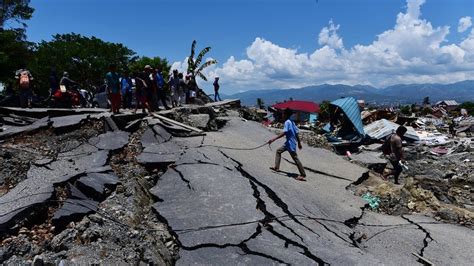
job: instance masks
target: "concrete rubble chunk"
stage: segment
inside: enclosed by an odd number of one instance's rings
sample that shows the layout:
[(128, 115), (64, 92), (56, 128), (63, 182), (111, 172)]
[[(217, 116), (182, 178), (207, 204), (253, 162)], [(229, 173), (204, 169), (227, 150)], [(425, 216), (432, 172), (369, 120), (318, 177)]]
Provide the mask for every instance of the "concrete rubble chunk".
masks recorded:
[(194, 127), (201, 129), (206, 129), (210, 120), (210, 118), (209, 114), (192, 114), (188, 116), (188, 118), (189, 124)]
[(354, 154), (353, 154), (349, 157), (355, 162), (379, 173), (382, 173), (387, 163), (387, 160), (380, 158), (381, 154), (382, 153), (375, 152), (365, 151), (360, 153)]
[(169, 165), (177, 161), (178, 156), (175, 154), (161, 154), (147, 153), (143, 153), (138, 156), (137, 157), (137, 162), (143, 165), (148, 166), (164, 166)]
[(164, 166), (173, 163), (178, 159), (181, 152), (181, 147), (173, 142), (166, 142), (164, 143), (158, 143), (147, 145), (141, 154), (137, 158), (138, 163), (148, 166)]
[(123, 148), (128, 142), (128, 140), (130, 133), (123, 131), (115, 131), (111, 132), (108, 132), (92, 138), (89, 141), (89, 143), (102, 150), (115, 150)]
[(79, 189), (90, 197), (99, 200), (104, 198), (105, 194), (105, 190), (106, 186), (115, 186), (118, 182), (118, 178), (115, 174), (109, 173), (90, 173), (85, 176), (79, 178), (76, 183)]
[(6, 128), (6, 130), (2, 131), (4, 132), (0, 131), (0, 139), (5, 139), (22, 133), (26, 133), (35, 131), (44, 128), (48, 127), (50, 123), (50, 118), (48, 117), (44, 117), (29, 125), (21, 127), (10, 127)]
[(95, 152), (88, 154), (81, 154), (73, 157), (69, 156), (65, 157), (58, 157), (58, 160), (52, 162), (47, 165), (47, 167), (32, 165), (27, 173), (27, 178), (38, 178), (47, 182), (54, 182), (52, 183), (62, 182), (64, 179), (64, 177), (77, 175), (88, 171), (88, 169), (94, 169), (106, 165), (109, 156), (109, 152), (105, 150)]
[(70, 198), (73, 199), (89, 199), (85, 194), (80, 191), (77, 187), (71, 184), (68, 184), (68, 186), (70, 193)]
[(143, 147), (147, 147), (147, 146), (158, 142), (157, 138), (155, 136), (155, 132), (150, 128), (149, 128), (145, 130), (145, 131), (142, 135), (140, 141)]
[(0, 198), (0, 231), (4, 230), (15, 223), (16, 220), (26, 217), (33, 209), (49, 200), (52, 196), (54, 191), (53, 183), (46, 183), (42, 180), (38, 179), (26, 179), (18, 184), (18, 185)]
[(105, 124), (109, 131), (118, 131), (119, 129), (117, 125), (114, 120), (110, 117), (104, 117)]
[(58, 226), (64, 226), (73, 221), (77, 220), (87, 214), (93, 213), (97, 211), (99, 202), (85, 199), (67, 199), (63, 204), (63, 205), (60, 209), (56, 211), (52, 219), (53, 225)]
[(89, 114), (81, 114), (77, 115), (62, 116), (50, 118), (53, 123), (52, 125), (55, 130), (64, 130), (73, 128), (78, 126), (82, 123), (81, 122), (89, 118)]
[(172, 136), (166, 129), (159, 125), (154, 125), (152, 128), (160, 142), (160, 143), (168, 141), (172, 138)]

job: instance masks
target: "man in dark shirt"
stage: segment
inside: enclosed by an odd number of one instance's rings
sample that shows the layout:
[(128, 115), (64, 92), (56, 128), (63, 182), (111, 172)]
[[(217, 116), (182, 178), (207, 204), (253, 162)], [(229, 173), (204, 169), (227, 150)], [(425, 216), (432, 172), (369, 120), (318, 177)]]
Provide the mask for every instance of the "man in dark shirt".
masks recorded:
[(219, 77), (215, 77), (215, 80), (213, 84), (214, 88), (214, 101), (217, 101), (218, 98), (220, 102), (221, 101), (222, 101), (220, 96), (219, 93), (219, 89), (220, 87), (218, 81), (219, 81)]

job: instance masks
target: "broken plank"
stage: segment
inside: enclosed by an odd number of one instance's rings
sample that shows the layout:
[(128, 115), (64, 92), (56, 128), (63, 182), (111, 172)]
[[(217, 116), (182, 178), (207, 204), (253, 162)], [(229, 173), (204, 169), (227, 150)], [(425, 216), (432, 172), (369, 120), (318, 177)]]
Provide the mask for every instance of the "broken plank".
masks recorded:
[(165, 122), (166, 122), (180, 126), (199, 133), (204, 133), (203, 131), (197, 128), (184, 124), (174, 120), (168, 118), (154, 113), (152, 113), (153, 116)]
[(428, 265), (434, 265), (434, 263), (425, 258), (418, 254), (414, 252), (412, 252), (412, 254), (421, 260)]

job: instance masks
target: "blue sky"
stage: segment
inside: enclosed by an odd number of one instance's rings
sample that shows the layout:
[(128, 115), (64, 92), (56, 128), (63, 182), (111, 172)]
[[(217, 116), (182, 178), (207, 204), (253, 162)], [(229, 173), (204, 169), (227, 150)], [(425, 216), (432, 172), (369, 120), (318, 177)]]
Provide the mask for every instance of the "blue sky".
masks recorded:
[[(96, 36), (107, 41), (123, 43), (140, 55), (166, 57), (171, 62), (184, 62), (193, 39), (198, 40), (198, 49), (209, 45), (214, 49), (208, 54), (220, 63), (208, 71), (208, 75), (221, 77), (223, 92), (228, 93), (251, 89), (278, 88), (289, 88), (324, 83), (366, 84), (383, 86), (406, 81), (411, 83), (426, 82), (448, 82), (466, 79), (474, 73), (474, 36), (471, 25), (474, 14), (474, 0), (263, 0), (204, 0), (200, 1), (184, 0), (46, 0), (32, 0), (32, 5), (36, 10), (33, 17), (28, 23), (27, 37), (32, 41), (49, 40), (53, 34), (74, 32), (89, 36)], [(184, 68), (184, 63), (175, 63), (173, 67)], [(370, 56), (380, 60), (371, 63)], [(201, 83), (206, 88), (211, 88), (209, 83)], [(433, 65), (434, 61), (436, 66), (429, 70), (425, 68)], [(422, 47), (431, 47), (428, 53)], [(406, 15), (399, 20), (399, 14)]]

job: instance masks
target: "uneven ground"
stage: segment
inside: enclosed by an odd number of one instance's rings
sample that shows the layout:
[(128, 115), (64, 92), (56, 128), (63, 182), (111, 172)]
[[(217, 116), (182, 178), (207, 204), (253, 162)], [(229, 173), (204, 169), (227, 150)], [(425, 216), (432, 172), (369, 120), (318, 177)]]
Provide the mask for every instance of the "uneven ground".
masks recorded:
[[(440, 222), (425, 216), (407, 213), (398, 217), (372, 212), (361, 198), (349, 190), (364, 180), (373, 178), (366, 169), (341, 158), (328, 150), (304, 146), (299, 155), (307, 171), (307, 182), (296, 181), (297, 170), (286, 153), (281, 166), (282, 172), (274, 173), (267, 168), (273, 164), (275, 151), (283, 140), (256, 150), (228, 149), (257, 147), (275, 135), (258, 123), (241, 119), (236, 112), (230, 112), (226, 125), (218, 132), (207, 132), (207, 136), (183, 137), (185, 130), (150, 119), (142, 121), (138, 127), (128, 133), (119, 130), (106, 132), (103, 117), (91, 124), (89, 117), (80, 123), (82, 128), (59, 133), (54, 127), (42, 129), (30, 136), (18, 136), (0, 143), (2, 152), (12, 154), (9, 158), (2, 155), (4, 162), (14, 166), (19, 161), (35, 160), (35, 163), (24, 163), (13, 178), (2, 172), (4, 183), (0, 204), (0, 224), (1, 229), (0, 262), (11, 264), (43, 261), (51, 263), (106, 264), (132, 263), (198, 265), (250, 264), (254, 265), (279, 264), (390, 264), (422, 264), (428, 261), (442, 265), (469, 265), (474, 259), (471, 249), (474, 233), (468, 227)], [(33, 209), (25, 207), (28, 212), (17, 213), (22, 219), (9, 220), (10, 214), (20, 206), (29, 206), (31, 200), (38, 200)], [(77, 217), (67, 216), (65, 206), (83, 214)], [(50, 197), (40, 197), (31, 188), (32, 184)], [(85, 209), (71, 203), (78, 201), (95, 210)], [(28, 150), (17, 154), (11, 148), (19, 148)], [(60, 209), (63, 216), (58, 220), (53, 219)], [(14, 196), (26, 193), (31, 196), (25, 199)], [(90, 182), (95, 180), (103, 185), (97, 188)], [(48, 148), (42, 135), (53, 144)], [(57, 221), (69, 221), (65, 225)]]
[(210, 133), (204, 138), (203, 147), (198, 148), (202, 140), (198, 137), (178, 140), (176, 145), (188, 147), (178, 161), (176, 169), (165, 173), (151, 192), (160, 199), (154, 206), (162, 220), (168, 224), (178, 241), (180, 248), (180, 258), (176, 264), (186, 265), (192, 263), (205, 264), (211, 262), (215, 264), (241, 263), (248, 264), (414, 264), (422, 262), (414, 253), (436, 264), (469, 264), (474, 258), (470, 250), (473, 233), (471, 229), (461, 226), (441, 223), (427, 217), (416, 215), (390, 216), (374, 213), (367, 210), (364, 202), (345, 188), (360, 178), (368, 171), (344, 160), (327, 150), (306, 147), (299, 153), (303, 163), (308, 169), (308, 182), (299, 182), (291, 178), (297, 174), (295, 166), (284, 161), (281, 173), (273, 173), (267, 169), (272, 164), (277, 143), (271, 152), (267, 148), (251, 151), (241, 151), (205, 146), (212, 145), (231, 147), (256, 147), (273, 136), (269, 131), (256, 123), (235, 118), (220, 132)]

